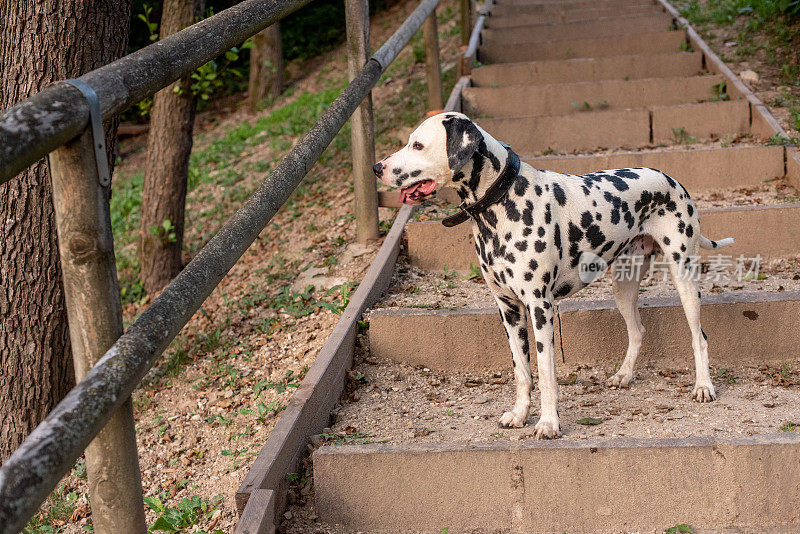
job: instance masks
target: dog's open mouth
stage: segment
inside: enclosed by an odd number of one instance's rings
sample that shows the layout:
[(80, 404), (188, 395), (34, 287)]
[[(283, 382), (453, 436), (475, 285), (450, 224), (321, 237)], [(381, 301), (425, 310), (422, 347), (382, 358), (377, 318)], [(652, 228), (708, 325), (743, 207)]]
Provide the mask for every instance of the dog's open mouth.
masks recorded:
[(430, 179), (426, 179), (416, 183), (406, 188), (401, 189), (400, 202), (406, 204), (417, 204), (433, 193), (436, 187), (436, 182)]

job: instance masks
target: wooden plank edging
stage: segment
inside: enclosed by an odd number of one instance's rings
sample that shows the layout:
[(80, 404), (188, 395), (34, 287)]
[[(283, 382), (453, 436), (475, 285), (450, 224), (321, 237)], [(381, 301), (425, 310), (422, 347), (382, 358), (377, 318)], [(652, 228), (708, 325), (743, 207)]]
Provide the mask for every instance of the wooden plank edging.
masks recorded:
[[(304, 451), (308, 436), (327, 426), (330, 410), (337, 401), (343, 388), (345, 371), (352, 362), (357, 324), (363, 311), (374, 303), (385, 290), (391, 280), (405, 225), (412, 216), (414, 207), (404, 206), (399, 212), (377, 255), (336, 326), (286, 408), (236, 494), (237, 509), (241, 517), (236, 533), (272, 532), (276, 525), (264, 526), (265, 522), (274, 521), (276, 515), (282, 511), (285, 504), (285, 474), (295, 471), (295, 466)], [(269, 500), (275, 512), (271, 515), (266, 513), (264, 498), (252, 499), (259, 490), (273, 490)]]

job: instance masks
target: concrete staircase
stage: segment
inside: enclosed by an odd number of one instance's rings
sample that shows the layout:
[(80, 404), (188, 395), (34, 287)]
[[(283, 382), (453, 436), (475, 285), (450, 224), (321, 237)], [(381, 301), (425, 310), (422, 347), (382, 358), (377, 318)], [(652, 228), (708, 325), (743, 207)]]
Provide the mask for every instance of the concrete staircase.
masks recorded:
[[(612, 167), (658, 167), (681, 181), (691, 194), (756, 185), (785, 176), (797, 188), (800, 165), (785, 147), (764, 145), (771, 132), (754, 99), (720, 69), (721, 63), (675, 26), (675, 17), (663, 5), (642, 0), (496, 0), (481, 37), (479, 63), (462, 95), (462, 110), (536, 168), (579, 174)], [(459, 531), (475, 529), (528, 532), (589, 532), (660, 531), (682, 521), (713, 531), (732, 526), (767, 531), (800, 524), (800, 439), (788, 434), (727, 440), (696, 438), (664, 440), (625, 439), (590, 442), (519, 442), (481, 446), (457, 444), (322, 447), (314, 453), (314, 482), (317, 512), (323, 520), (361, 531)], [(510, 351), (494, 305), (464, 309), (382, 308), (371, 313), (369, 335), (370, 356), (442, 371), (509, 369)], [(737, 292), (703, 296), (704, 325), (714, 340), (712, 362), (717, 367), (775, 362), (798, 357), (800, 291)], [(800, 203), (712, 208), (700, 211), (704, 236), (737, 238), (728, 254), (776, 258), (796, 256), (800, 250)], [(592, 365), (619, 362), (627, 346), (624, 324), (612, 301), (561, 301), (556, 343), (566, 363)], [(431, 271), (468, 270), (477, 261), (468, 224), (448, 229), (435, 220), (407, 224), (407, 255), (411, 265)], [(642, 357), (659, 365), (688, 365), (691, 359), (688, 331), (678, 298), (640, 299), (646, 334)]]

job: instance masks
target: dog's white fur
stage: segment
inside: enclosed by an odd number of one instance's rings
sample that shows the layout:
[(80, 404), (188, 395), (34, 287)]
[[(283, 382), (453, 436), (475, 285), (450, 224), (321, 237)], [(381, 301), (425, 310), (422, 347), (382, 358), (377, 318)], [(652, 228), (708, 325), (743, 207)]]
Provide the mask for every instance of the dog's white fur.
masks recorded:
[[(622, 254), (641, 254), (646, 262), (639, 273), (646, 274), (651, 255), (664, 251), (691, 330), (697, 380), (692, 395), (699, 403), (714, 400), (716, 395), (710, 376), (706, 336), (700, 325), (700, 294), (697, 279), (684, 277), (682, 271), (697, 248), (716, 248), (733, 243), (731, 238), (714, 242), (700, 235), (698, 217), (690, 196), (680, 184), (659, 170), (639, 168), (610, 170), (579, 176), (540, 171), (524, 163), (506, 196), (472, 219), (473, 233), (484, 276), (497, 301), (512, 351), (516, 384), (516, 401), (512, 410), (501, 414), (500, 426), (520, 427), (525, 424), (530, 407), (532, 386), (526, 314), (534, 324), (541, 404), (541, 415), (535, 427), (536, 438), (561, 436), (557, 409), (558, 389), (556, 379), (553, 323), (555, 299), (571, 295), (587, 284), (579, 280), (577, 266), (579, 255), (592, 252), (610, 264)], [(387, 185), (406, 189), (426, 180), (434, 180), (436, 187), (454, 186), (465, 203), (474, 203), (502, 173), (508, 154), (506, 147), (462, 114), (450, 112), (437, 115), (424, 121), (410, 136), (407, 146), (375, 164), (376, 175)], [(613, 282), (613, 290), (618, 307), (627, 325), (629, 344), (622, 366), (607, 382), (609, 387), (627, 387), (634, 376), (634, 368), (644, 332), (637, 306), (640, 278)]]

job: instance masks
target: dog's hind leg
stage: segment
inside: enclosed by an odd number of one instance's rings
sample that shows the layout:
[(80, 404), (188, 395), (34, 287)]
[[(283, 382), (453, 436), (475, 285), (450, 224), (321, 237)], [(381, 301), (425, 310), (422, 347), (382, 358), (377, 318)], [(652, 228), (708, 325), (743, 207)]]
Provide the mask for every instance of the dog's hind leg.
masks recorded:
[(526, 313), (523, 304), (515, 298), (504, 295), (495, 295), (495, 299), (499, 308), (501, 319), (507, 335), (512, 353), (514, 372), (516, 384), (516, 399), (513, 409), (502, 414), (498, 422), (501, 427), (524, 427), (530, 409), (532, 382), (530, 366), (530, 355)]
[[(675, 285), (681, 300), (691, 333), (696, 371), (696, 379), (692, 394), (695, 401), (702, 402), (709, 402), (716, 399), (716, 393), (710, 376), (707, 338), (701, 326), (700, 319), (700, 300), (699, 281), (691, 269), (687, 269), (687, 255), (676, 254), (670, 258), (670, 271)], [(690, 245), (687, 250), (695, 250)], [(665, 259), (669, 256), (665, 250)]]

